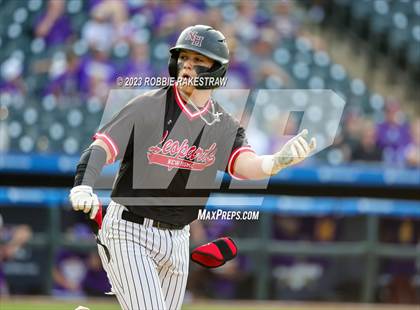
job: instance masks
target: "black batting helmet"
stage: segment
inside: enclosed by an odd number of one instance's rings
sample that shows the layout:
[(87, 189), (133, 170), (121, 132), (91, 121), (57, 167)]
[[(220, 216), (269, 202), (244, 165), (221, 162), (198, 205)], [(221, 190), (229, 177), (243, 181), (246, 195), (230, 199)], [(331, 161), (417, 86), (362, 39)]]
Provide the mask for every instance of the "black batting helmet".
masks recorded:
[[(177, 62), (179, 54), (182, 49), (193, 51), (201, 54), (215, 61), (214, 65), (206, 72), (197, 74), (199, 78), (203, 77), (222, 78), (225, 76), (229, 61), (229, 52), (224, 35), (210, 26), (204, 25), (195, 25), (184, 29), (178, 38), (176, 45), (169, 50), (171, 54), (168, 65), (170, 76), (177, 78), (178, 70)], [(214, 87), (201, 86), (195, 88), (202, 89), (209, 89)]]

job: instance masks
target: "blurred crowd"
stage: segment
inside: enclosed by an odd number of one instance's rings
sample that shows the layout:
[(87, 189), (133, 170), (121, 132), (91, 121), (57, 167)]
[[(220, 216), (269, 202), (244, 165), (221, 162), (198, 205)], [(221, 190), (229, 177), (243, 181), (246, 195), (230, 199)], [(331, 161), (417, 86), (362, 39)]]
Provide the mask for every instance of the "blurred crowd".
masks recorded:
[[(27, 55), (23, 55), (20, 45), (1, 65), (0, 95), (8, 94), (36, 98), (38, 103), (52, 98), (61, 105), (85, 105), (91, 101), (105, 103), (109, 90), (116, 87), (115, 81), (118, 76), (126, 77), (167, 76), (168, 49), (174, 44), (178, 34), (187, 26), (199, 23), (211, 25), (225, 34), (231, 53), (227, 88), (298, 88), (303, 86), (285, 68), (288, 56), (283, 48), (290, 39), (303, 38), (311, 43), (314, 52), (327, 58), (323, 47), (326, 43), (310, 36), (301, 25), (305, 23), (321, 23), (324, 17), (323, 7), (313, 4), (308, 11), (295, 2), (286, 0), (262, 2), (250, 1), (134, 1), (100, 0), (78, 1), (55, 0), (46, 2), (32, 20), (31, 44)], [(370, 98), (377, 109), (372, 113), (365, 113), (360, 103), (352, 104), (345, 112), (340, 130), (332, 147), (319, 156), (331, 164), (343, 164), (354, 161), (391, 163), (398, 167), (420, 167), (420, 117), (409, 119), (400, 104), (394, 99), (375, 94)], [(318, 78), (309, 79), (308, 88), (334, 88)], [(261, 152), (270, 151), (267, 147), (273, 137), (260, 137), (257, 142)], [(338, 65), (333, 70), (345, 73), (345, 69)], [(82, 147), (71, 149), (73, 154)], [(356, 79), (355, 85), (364, 83)], [(90, 136), (91, 132), (83, 134)]]
[[(269, 298), (280, 300), (356, 301), (360, 299), (364, 277), (361, 268), (365, 265), (363, 257), (358, 257), (303, 255), (275, 255), (270, 257), (268, 266)], [(54, 259), (52, 273), (52, 294), (59, 298), (98, 296), (106, 297), (105, 293), (110, 292), (110, 285), (95, 248), (93, 234), (81, 215), (70, 211), (63, 211), (61, 217), (63, 238), (67, 241), (77, 242), (78, 248), (65, 246), (57, 248)], [(280, 241), (297, 247), (311, 241), (320, 246), (340, 242), (355, 242), (365, 240), (367, 232), (366, 219), (361, 217), (347, 217), (329, 215), (312, 217), (301, 216), (273, 215), (270, 219), (271, 223), (267, 236), (270, 241)], [(259, 258), (262, 253), (248, 253), (241, 251), (238, 257), (220, 268), (209, 270), (192, 263), (190, 265), (190, 275), (187, 287), (186, 302), (197, 299), (215, 298), (220, 299), (249, 299), (255, 298), (259, 269)], [(42, 264), (45, 254), (38, 258), (26, 244), (32, 240), (34, 234), (28, 225), (15, 225), (7, 224), (0, 226), (0, 295), (17, 294), (40, 293), (45, 284), (45, 276), (40, 269), (40, 277), (35, 281), (27, 280), (19, 285), (9, 277), (17, 271), (10, 267), (14, 262)], [(375, 284), (375, 300), (380, 302), (395, 303), (415, 303), (419, 301), (420, 279), (420, 261), (386, 258), (379, 261), (377, 282)], [(219, 220), (215, 221), (195, 221), (191, 227), (191, 247), (197, 246), (224, 235), (232, 236), (236, 241), (240, 238), (259, 238), (258, 226), (255, 222)], [(418, 219), (385, 217), (379, 221), (378, 241), (384, 244), (391, 244), (403, 246), (420, 244), (420, 223)], [(19, 275), (32, 270), (21, 268)], [(8, 278), (12, 280), (9, 293)]]
[(344, 115), (342, 127), (331, 148), (323, 154), (331, 164), (339, 164), (351, 162), (357, 162), (361, 164), (364, 162), (382, 162), (386, 165), (391, 165), (396, 168), (407, 167), (416, 168), (420, 167), (420, 117), (414, 118), (410, 121), (397, 101), (390, 99), (385, 103), (383, 115), (377, 116), (371, 116), (363, 115), (357, 112), (351, 111)]
[[(363, 258), (351, 257), (329, 257), (313, 255), (275, 255), (270, 258), (269, 274), (270, 288), (269, 297), (281, 300), (319, 301), (332, 300), (350, 301), (359, 300), (362, 290), (363, 273), (360, 268)], [(275, 241), (289, 242), (290, 246), (312, 242), (320, 246), (338, 242), (350, 242), (364, 240), (366, 232), (366, 222), (360, 218), (334, 216), (302, 217), (298, 216), (274, 215), (271, 219), (272, 224), (268, 239)], [(201, 298), (247, 299), (252, 297), (256, 286), (255, 272), (261, 272), (258, 268), (258, 256), (241, 254), (236, 260), (217, 270), (204, 270), (192, 265), (192, 272), (188, 286), (192, 296)], [(382, 259), (379, 264), (379, 279), (376, 285), (376, 300), (380, 302), (395, 303), (417, 303), (420, 299), (419, 262), (401, 259)], [(228, 221), (206, 222), (194, 222), (192, 228), (192, 244), (198, 244), (221, 235), (228, 235), (252, 238), (257, 234), (254, 224)], [(405, 218), (401, 219), (385, 218), (380, 221), (379, 242), (403, 245), (413, 245), (420, 244), (419, 220)]]
[(27, 225), (15, 225), (12, 227), (7, 227), (4, 223), (3, 218), (0, 213), (0, 296), (7, 295), (9, 294), (9, 288), (3, 268), (3, 264), (7, 261), (12, 259), (19, 255), (19, 252), (25, 245), (32, 236), (32, 232), (31, 228)]

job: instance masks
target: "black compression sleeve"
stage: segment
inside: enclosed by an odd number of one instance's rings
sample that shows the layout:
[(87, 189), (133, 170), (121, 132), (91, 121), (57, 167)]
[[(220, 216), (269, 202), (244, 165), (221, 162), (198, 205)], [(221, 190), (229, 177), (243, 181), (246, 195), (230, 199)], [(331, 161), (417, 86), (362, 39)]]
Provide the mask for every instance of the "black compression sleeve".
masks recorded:
[(82, 153), (80, 160), (77, 166), (74, 184), (74, 186), (83, 185), (87, 185), (93, 187), (96, 181), (100, 174), (102, 169), (106, 162), (106, 158), (107, 156), (105, 151), (101, 146), (92, 145)]

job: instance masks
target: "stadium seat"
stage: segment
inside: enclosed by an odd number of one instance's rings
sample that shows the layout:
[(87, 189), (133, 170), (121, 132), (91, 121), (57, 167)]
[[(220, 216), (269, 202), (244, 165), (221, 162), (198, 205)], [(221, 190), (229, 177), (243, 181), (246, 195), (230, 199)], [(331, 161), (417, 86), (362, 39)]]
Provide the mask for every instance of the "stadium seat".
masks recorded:
[(63, 150), (66, 155), (75, 155), (80, 152), (81, 147), (79, 143), (80, 143), (81, 140), (79, 136), (70, 135), (65, 137), (62, 144), (62, 148)]
[(284, 48), (292, 53), (294, 52), (296, 46), (295, 41), (296, 39), (293, 37), (284, 37), (286, 38), (282, 38), (279, 44), (280, 49), (281, 48)]
[(21, 136), (23, 132), (23, 128), (22, 123), (15, 119), (8, 122), (8, 133), (10, 138), (13, 139), (17, 139)]
[(350, 18), (350, 6), (352, 2), (351, 0), (334, 0), (334, 13), (332, 19), (333, 24), (341, 30), (344, 30), (346, 24), (347, 25), (348, 25)]
[(330, 68), (330, 74), (327, 80), (327, 87), (335, 91), (339, 91), (343, 93), (348, 93), (349, 89), (347, 77), (347, 74), (345, 70), (341, 65), (337, 64), (333, 64)]
[(311, 74), (322, 77), (323, 79), (327, 78), (329, 74), (329, 70), (331, 63), (330, 57), (328, 55), (325, 51), (318, 51), (313, 54), (313, 64), (311, 68)]
[(420, 24), (419, 24), (412, 27), (410, 35), (410, 41), (407, 48), (406, 52), (407, 62), (409, 70), (415, 74), (419, 74), (420, 72)]
[(31, 126), (37, 123), (40, 115), (39, 114), (38, 110), (33, 106), (27, 106), (23, 111), (23, 122), (25, 126), (27, 125)]
[(77, 29), (81, 30), (88, 19), (89, 17), (87, 13), (82, 11), (72, 16), (71, 23), (72, 29)]
[(409, 0), (395, 0), (391, 2), (392, 10), (394, 12), (400, 12), (406, 15), (412, 14), (410, 13), (413, 12), (413, 8), (412, 3), (415, 1)]
[(88, 45), (87, 41), (80, 39), (73, 43), (72, 48), (73, 52), (78, 56), (82, 56), (86, 54), (87, 53), (89, 48)]
[(28, 10), (31, 12), (37, 12), (41, 10), (44, 4), (42, 0), (29, 0), (27, 3)]
[(281, 66), (287, 66), (290, 64), (291, 60), (291, 54), (288, 49), (281, 47), (282, 48), (278, 48), (274, 51), (273, 56), (274, 61)]
[(1, 5), (0, 17), (1, 23), (0, 23), (2, 30), (7, 29), (9, 25), (13, 23), (13, 14), (17, 8), (18, 9), (21, 5), (21, 1), (7, 1)]
[(380, 95), (376, 93), (374, 93), (370, 95), (369, 100), (369, 104), (371, 109), (375, 111), (382, 111), (384, 107), (385, 103), (385, 99)]
[(27, 21), (29, 15), (28, 10), (24, 7), (18, 7), (13, 13), (13, 19), (16, 23), (23, 24)]
[(294, 78), (296, 82), (296, 86), (299, 88), (303, 88), (307, 86), (307, 81), (309, 78), (310, 73), (310, 69), (308, 65), (304, 62), (295, 62), (292, 68), (292, 75)]
[(71, 109), (66, 113), (67, 115), (66, 119), (67, 121), (66, 125), (70, 126), (68, 127), (78, 128), (81, 126), (84, 121), (84, 117), (82, 113), (79, 109), (75, 108)]
[(363, 36), (367, 34), (369, 16), (370, 18), (372, 11), (371, 0), (356, 0), (351, 2), (351, 28), (355, 30), (359, 35)]
[(45, 41), (41, 38), (34, 38), (30, 43), (30, 50), (33, 55), (38, 55), (44, 51), (46, 47)]
[(388, 45), (390, 54), (397, 60), (401, 61), (401, 56), (402, 56), (401, 52), (405, 49), (408, 42), (410, 33), (409, 34), (409, 29), (408, 25), (409, 21), (405, 13), (399, 12), (395, 12), (397, 13), (393, 13), (392, 20), (393, 24), (388, 35)]
[(420, 0), (416, 0), (412, 2), (412, 8), (411, 12), (413, 13), (414, 17), (416, 17), (420, 16)]
[(311, 76), (311, 77), (308, 82), (308, 85), (310, 89), (325, 89), (326, 85), (324, 78), (319, 76)]
[(21, 152), (26, 153), (30, 153), (35, 151), (36, 145), (36, 141), (39, 136), (39, 126), (35, 125), (29, 125), (27, 126), (23, 126), (23, 130), (24, 134), (18, 138), (17, 142), (18, 150)]
[(369, 26), (370, 32), (370, 38), (377, 46), (381, 43), (385, 36), (387, 31), (390, 27), (392, 22), (390, 7), (389, 2), (382, 0), (375, 0), (373, 3), (373, 9), (374, 7), (373, 13), (371, 17)]
[[(82, 12), (83, 6), (83, 1), (81, 0), (68, 0), (66, 4), (66, 12), (70, 14), (79, 14)], [(78, 29), (77, 27), (76, 29)]]
[(63, 139), (65, 135), (65, 129), (63, 125), (59, 122), (55, 121), (55, 122), (50, 123), (49, 130), (49, 136), (52, 140), (59, 141)]

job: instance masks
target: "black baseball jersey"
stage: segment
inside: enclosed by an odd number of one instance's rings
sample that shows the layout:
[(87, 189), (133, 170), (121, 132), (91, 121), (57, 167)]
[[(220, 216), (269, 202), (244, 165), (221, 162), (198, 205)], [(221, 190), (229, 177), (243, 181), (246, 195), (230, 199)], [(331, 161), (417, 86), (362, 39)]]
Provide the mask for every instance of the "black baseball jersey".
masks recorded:
[(114, 201), (126, 206), (130, 211), (141, 216), (168, 223), (186, 225), (196, 219), (200, 208), (203, 208), (212, 190), (219, 187), (216, 181), (217, 170), (226, 171), (236, 178), (240, 178), (233, 170), (235, 160), (240, 153), (253, 150), (247, 144), (245, 131), (231, 115), (225, 112), (219, 104), (211, 99), (200, 109), (184, 102), (175, 86), (165, 88), (151, 91), (132, 100), (95, 134), (94, 138), (104, 140), (113, 155), (110, 161), (121, 160), (120, 168), (111, 195)]

